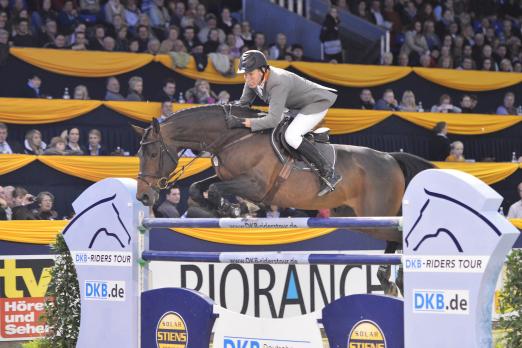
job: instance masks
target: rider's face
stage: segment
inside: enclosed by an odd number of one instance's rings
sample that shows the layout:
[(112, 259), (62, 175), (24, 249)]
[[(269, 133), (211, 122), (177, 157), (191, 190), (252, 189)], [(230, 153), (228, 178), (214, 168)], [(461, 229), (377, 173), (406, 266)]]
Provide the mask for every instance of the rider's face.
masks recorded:
[(246, 84), (251, 88), (256, 88), (261, 82), (263, 75), (260, 69), (256, 69), (253, 71), (244, 73), (244, 76)]

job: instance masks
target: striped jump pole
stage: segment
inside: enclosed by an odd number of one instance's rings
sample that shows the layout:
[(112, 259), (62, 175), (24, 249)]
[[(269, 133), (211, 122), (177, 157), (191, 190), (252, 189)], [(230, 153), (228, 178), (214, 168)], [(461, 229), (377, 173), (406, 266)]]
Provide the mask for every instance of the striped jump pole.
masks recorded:
[(401, 264), (401, 255), (371, 255), (349, 254), (336, 254), (277, 252), (251, 252), (247, 253), (241, 252), (188, 252), (166, 251), (155, 251), (147, 250), (142, 253), (143, 260), (148, 261), (165, 261), (188, 262), (218, 263), (251, 264), (307, 264), (311, 265), (328, 264), (372, 265), (395, 264), (393, 265)]
[(386, 228), (401, 229), (402, 223), (402, 217), (332, 217), (330, 218), (145, 218), (142, 222), (142, 226), (149, 229), (154, 228), (245, 228), (249, 229), (254, 228), (327, 228), (382, 229)]

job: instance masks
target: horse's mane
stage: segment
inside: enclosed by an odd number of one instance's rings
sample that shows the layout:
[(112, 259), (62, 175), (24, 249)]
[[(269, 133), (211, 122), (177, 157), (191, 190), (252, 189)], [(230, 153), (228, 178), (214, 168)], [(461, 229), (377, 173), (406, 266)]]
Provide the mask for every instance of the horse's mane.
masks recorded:
[[(165, 120), (165, 122), (178, 120), (187, 117), (193, 117), (194, 114), (198, 114), (212, 112), (221, 111), (224, 113), (219, 115), (224, 115), (225, 107), (228, 112), (230, 105), (224, 105), (212, 104), (210, 105), (200, 105), (192, 107), (179, 110), (174, 113)], [(245, 106), (232, 106), (232, 115), (243, 118), (258, 118), (264, 116), (258, 114), (262, 111)]]

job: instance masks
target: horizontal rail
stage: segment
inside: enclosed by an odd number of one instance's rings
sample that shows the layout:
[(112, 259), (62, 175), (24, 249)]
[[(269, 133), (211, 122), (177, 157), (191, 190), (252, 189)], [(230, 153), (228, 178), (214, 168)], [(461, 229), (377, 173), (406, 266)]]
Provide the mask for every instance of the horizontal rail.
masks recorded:
[(150, 261), (166, 261), (189, 262), (218, 263), (251, 264), (329, 264), (371, 265), (396, 264), (401, 264), (401, 255), (387, 254), (376, 255), (342, 254), (299, 253), (291, 252), (269, 252), (265, 253), (255, 252), (188, 252), (164, 251), (153, 251), (149, 250), (142, 253), (143, 260)]
[(142, 225), (146, 228), (344, 228), (367, 229), (382, 229), (386, 228), (397, 229), (401, 229), (402, 217), (334, 217), (330, 218), (147, 218), (143, 219)]

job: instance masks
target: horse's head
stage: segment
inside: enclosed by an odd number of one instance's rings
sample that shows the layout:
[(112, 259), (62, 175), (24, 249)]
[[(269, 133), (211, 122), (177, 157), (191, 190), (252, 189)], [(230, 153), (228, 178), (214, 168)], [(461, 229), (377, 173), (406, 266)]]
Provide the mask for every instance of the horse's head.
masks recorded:
[(139, 163), (138, 185), (136, 198), (147, 206), (153, 205), (159, 197), (159, 190), (167, 188), (170, 175), (174, 170), (178, 163), (178, 158), (177, 149), (169, 148), (165, 142), (162, 134), (160, 124), (157, 119), (154, 119), (151, 126), (146, 129), (134, 126), (135, 131), (142, 137), (138, 154), (140, 165)]

